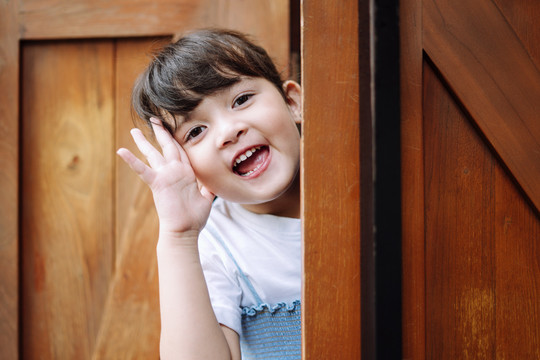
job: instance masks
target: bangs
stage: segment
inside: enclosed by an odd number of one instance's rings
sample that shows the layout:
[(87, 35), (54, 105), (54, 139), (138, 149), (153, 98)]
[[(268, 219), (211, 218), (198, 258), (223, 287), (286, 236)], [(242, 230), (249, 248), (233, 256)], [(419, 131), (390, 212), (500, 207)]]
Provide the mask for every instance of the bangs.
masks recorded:
[(169, 131), (174, 132), (178, 125), (176, 120), (178, 116), (186, 116), (198, 106), (204, 98), (239, 82), (242, 77), (262, 77), (273, 83), (285, 98), (281, 85), (282, 80), (272, 61), (264, 49), (251, 43), (244, 35), (226, 30), (204, 30), (187, 35), (176, 42), (168, 45), (155, 54), (151, 63), (138, 79), (134, 87), (132, 95), (132, 106), (137, 115), (147, 123), (151, 117), (161, 118)]

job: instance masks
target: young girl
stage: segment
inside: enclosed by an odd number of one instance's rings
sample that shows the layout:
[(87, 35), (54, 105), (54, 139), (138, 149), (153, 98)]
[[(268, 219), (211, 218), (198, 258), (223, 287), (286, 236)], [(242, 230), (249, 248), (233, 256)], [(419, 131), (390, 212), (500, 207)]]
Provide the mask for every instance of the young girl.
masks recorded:
[(266, 52), (239, 33), (222, 30), (203, 30), (188, 35), (160, 51), (136, 83), (133, 94), (133, 106), (137, 113), (152, 128), (162, 152), (155, 149), (138, 129), (131, 130), (133, 138), (149, 165), (145, 164), (126, 149), (119, 149), (118, 154), (142, 179), (152, 191), (160, 223), (157, 251), (160, 289), (161, 335), (160, 351), (163, 359), (300, 359), (301, 234), (300, 230), (299, 177), (300, 136), (298, 128), (301, 118), (301, 88), (293, 81), (283, 82)]

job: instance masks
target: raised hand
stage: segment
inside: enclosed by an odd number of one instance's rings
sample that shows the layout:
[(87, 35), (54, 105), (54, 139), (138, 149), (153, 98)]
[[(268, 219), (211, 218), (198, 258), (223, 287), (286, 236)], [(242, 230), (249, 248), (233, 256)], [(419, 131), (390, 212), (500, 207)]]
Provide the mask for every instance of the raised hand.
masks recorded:
[(214, 196), (203, 187), (199, 188), (196, 178), (187, 156), (182, 148), (162, 125), (159, 120), (152, 118), (152, 126), (162, 152), (158, 151), (145, 137), (139, 129), (132, 129), (131, 134), (138, 148), (148, 161), (148, 166), (125, 148), (118, 149), (117, 153), (151, 189), (160, 223), (160, 233), (165, 231), (173, 235), (181, 235), (185, 233), (199, 232), (204, 226), (209, 215), (211, 206)]

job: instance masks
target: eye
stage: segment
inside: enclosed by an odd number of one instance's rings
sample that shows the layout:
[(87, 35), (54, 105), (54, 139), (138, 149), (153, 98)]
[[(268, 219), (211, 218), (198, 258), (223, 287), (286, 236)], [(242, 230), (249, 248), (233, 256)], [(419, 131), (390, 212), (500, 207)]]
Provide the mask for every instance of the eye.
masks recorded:
[(254, 95), (252, 94), (242, 94), (235, 99), (233, 104), (233, 108), (239, 106), (243, 105), (246, 102)]
[(185, 140), (186, 142), (196, 138), (197, 137), (201, 134), (203, 133), (206, 128), (206, 126), (195, 126), (188, 131), (185, 137)]

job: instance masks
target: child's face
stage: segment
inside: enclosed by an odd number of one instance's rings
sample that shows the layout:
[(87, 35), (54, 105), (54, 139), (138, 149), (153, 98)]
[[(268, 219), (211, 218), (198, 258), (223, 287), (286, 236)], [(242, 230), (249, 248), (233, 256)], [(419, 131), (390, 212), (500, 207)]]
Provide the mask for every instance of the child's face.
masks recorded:
[(191, 114), (183, 120), (174, 136), (186, 152), (199, 182), (213, 193), (227, 200), (243, 204), (260, 204), (276, 199), (288, 189), (298, 172), (300, 152), (300, 135), (296, 125), (301, 119), (301, 96), (300, 87), (295, 82), (285, 82), (284, 89), (289, 100), (286, 102), (274, 85), (265, 79), (244, 77), (239, 82), (224, 90), (205, 98)]

